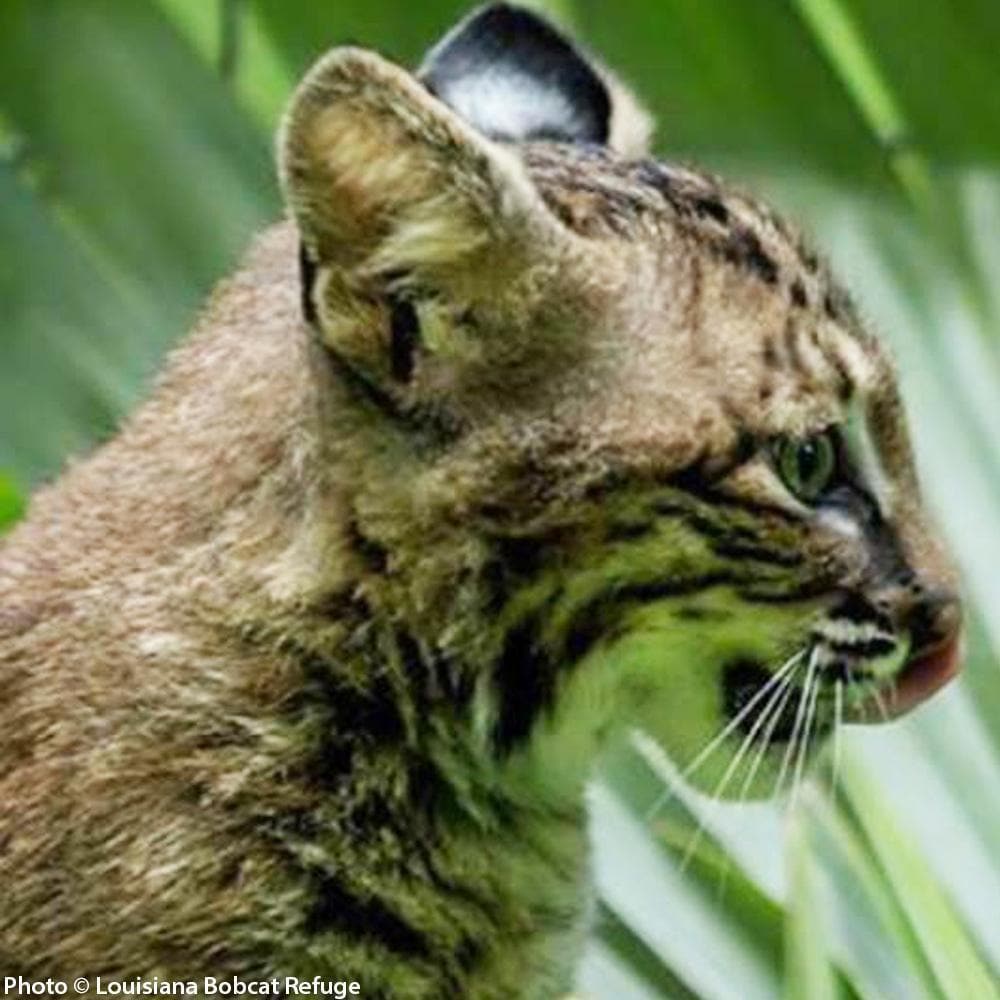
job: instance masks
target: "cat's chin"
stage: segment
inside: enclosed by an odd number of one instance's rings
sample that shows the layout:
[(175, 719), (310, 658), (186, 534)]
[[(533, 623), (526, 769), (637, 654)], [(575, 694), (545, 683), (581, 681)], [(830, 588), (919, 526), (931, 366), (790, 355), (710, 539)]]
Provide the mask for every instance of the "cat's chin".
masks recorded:
[(897, 680), (893, 694), (886, 707), (891, 718), (895, 718), (905, 714), (925, 701), (957, 675), (962, 658), (961, 637), (956, 635), (921, 655), (907, 662)]

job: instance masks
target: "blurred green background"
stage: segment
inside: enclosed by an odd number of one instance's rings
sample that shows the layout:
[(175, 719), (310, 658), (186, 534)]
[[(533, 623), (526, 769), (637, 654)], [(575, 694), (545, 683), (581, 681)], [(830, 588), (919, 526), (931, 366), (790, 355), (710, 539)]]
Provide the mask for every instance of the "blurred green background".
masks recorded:
[[(1000, 996), (1000, 529), (1000, 245), (1000, 2), (988, 0), (554, 0), (541, 6), (570, 26), (638, 89), (658, 116), (660, 154), (705, 163), (770, 197), (813, 230), (899, 357), (928, 497), (945, 526), (963, 569), (971, 608), (967, 668), (961, 682), (904, 722), (843, 735), (835, 789), (829, 760), (791, 804), (716, 804), (684, 788), (666, 763), (640, 737), (608, 765), (591, 793), (601, 917), (581, 971), (581, 988), (594, 998), (940, 998), (977, 1000)], [(466, 7), (443, 0), (1, 0), (0, 19), (0, 525), (21, 515), (25, 492), (106, 435), (141, 394), (165, 349), (185, 331), (211, 284), (232, 267), (251, 234), (279, 214), (270, 138), (288, 90), (314, 57), (336, 42), (360, 42), (410, 65)], [(682, 865), (698, 823), (706, 830)]]

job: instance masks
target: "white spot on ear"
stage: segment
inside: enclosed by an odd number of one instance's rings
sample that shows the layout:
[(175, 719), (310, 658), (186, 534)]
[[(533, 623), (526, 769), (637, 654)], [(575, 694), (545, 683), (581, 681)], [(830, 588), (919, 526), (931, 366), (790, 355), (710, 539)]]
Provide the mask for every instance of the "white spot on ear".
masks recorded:
[(448, 102), (462, 118), (496, 138), (517, 140), (525, 137), (547, 135), (552, 136), (581, 134), (587, 130), (589, 122), (578, 113), (570, 101), (559, 90), (545, 85), (536, 78), (507, 67), (487, 70), (478, 75), (450, 82), (447, 95)]
[(475, 11), (442, 39), (427, 55), (417, 75), (431, 91), (475, 128), (492, 138), (518, 142), (542, 138), (573, 142), (607, 143), (612, 108), (610, 91), (599, 73), (563, 34), (548, 21), (526, 9), (505, 4), (493, 4)]

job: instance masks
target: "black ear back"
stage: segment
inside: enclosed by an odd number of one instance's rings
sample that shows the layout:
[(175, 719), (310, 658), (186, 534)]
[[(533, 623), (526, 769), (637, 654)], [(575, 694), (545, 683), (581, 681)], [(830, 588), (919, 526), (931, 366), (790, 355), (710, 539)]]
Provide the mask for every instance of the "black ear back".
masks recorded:
[(429, 52), (417, 75), (429, 90), (477, 129), (491, 138), (508, 141), (543, 139), (569, 142), (607, 144), (612, 103), (607, 88), (593, 68), (565, 37), (546, 21), (527, 10), (505, 4), (493, 4), (477, 10), (448, 34)]

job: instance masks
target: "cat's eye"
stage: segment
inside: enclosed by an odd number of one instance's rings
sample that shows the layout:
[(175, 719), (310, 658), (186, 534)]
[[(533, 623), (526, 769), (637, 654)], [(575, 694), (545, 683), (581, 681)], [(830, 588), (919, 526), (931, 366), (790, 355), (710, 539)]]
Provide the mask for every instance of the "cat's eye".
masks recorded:
[(837, 448), (832, 430), (804, 438), (783, 438), (775, 444), (775, 467), (786, 488), (803, 503), (813, 504), (830, 485), (837, 473)]

